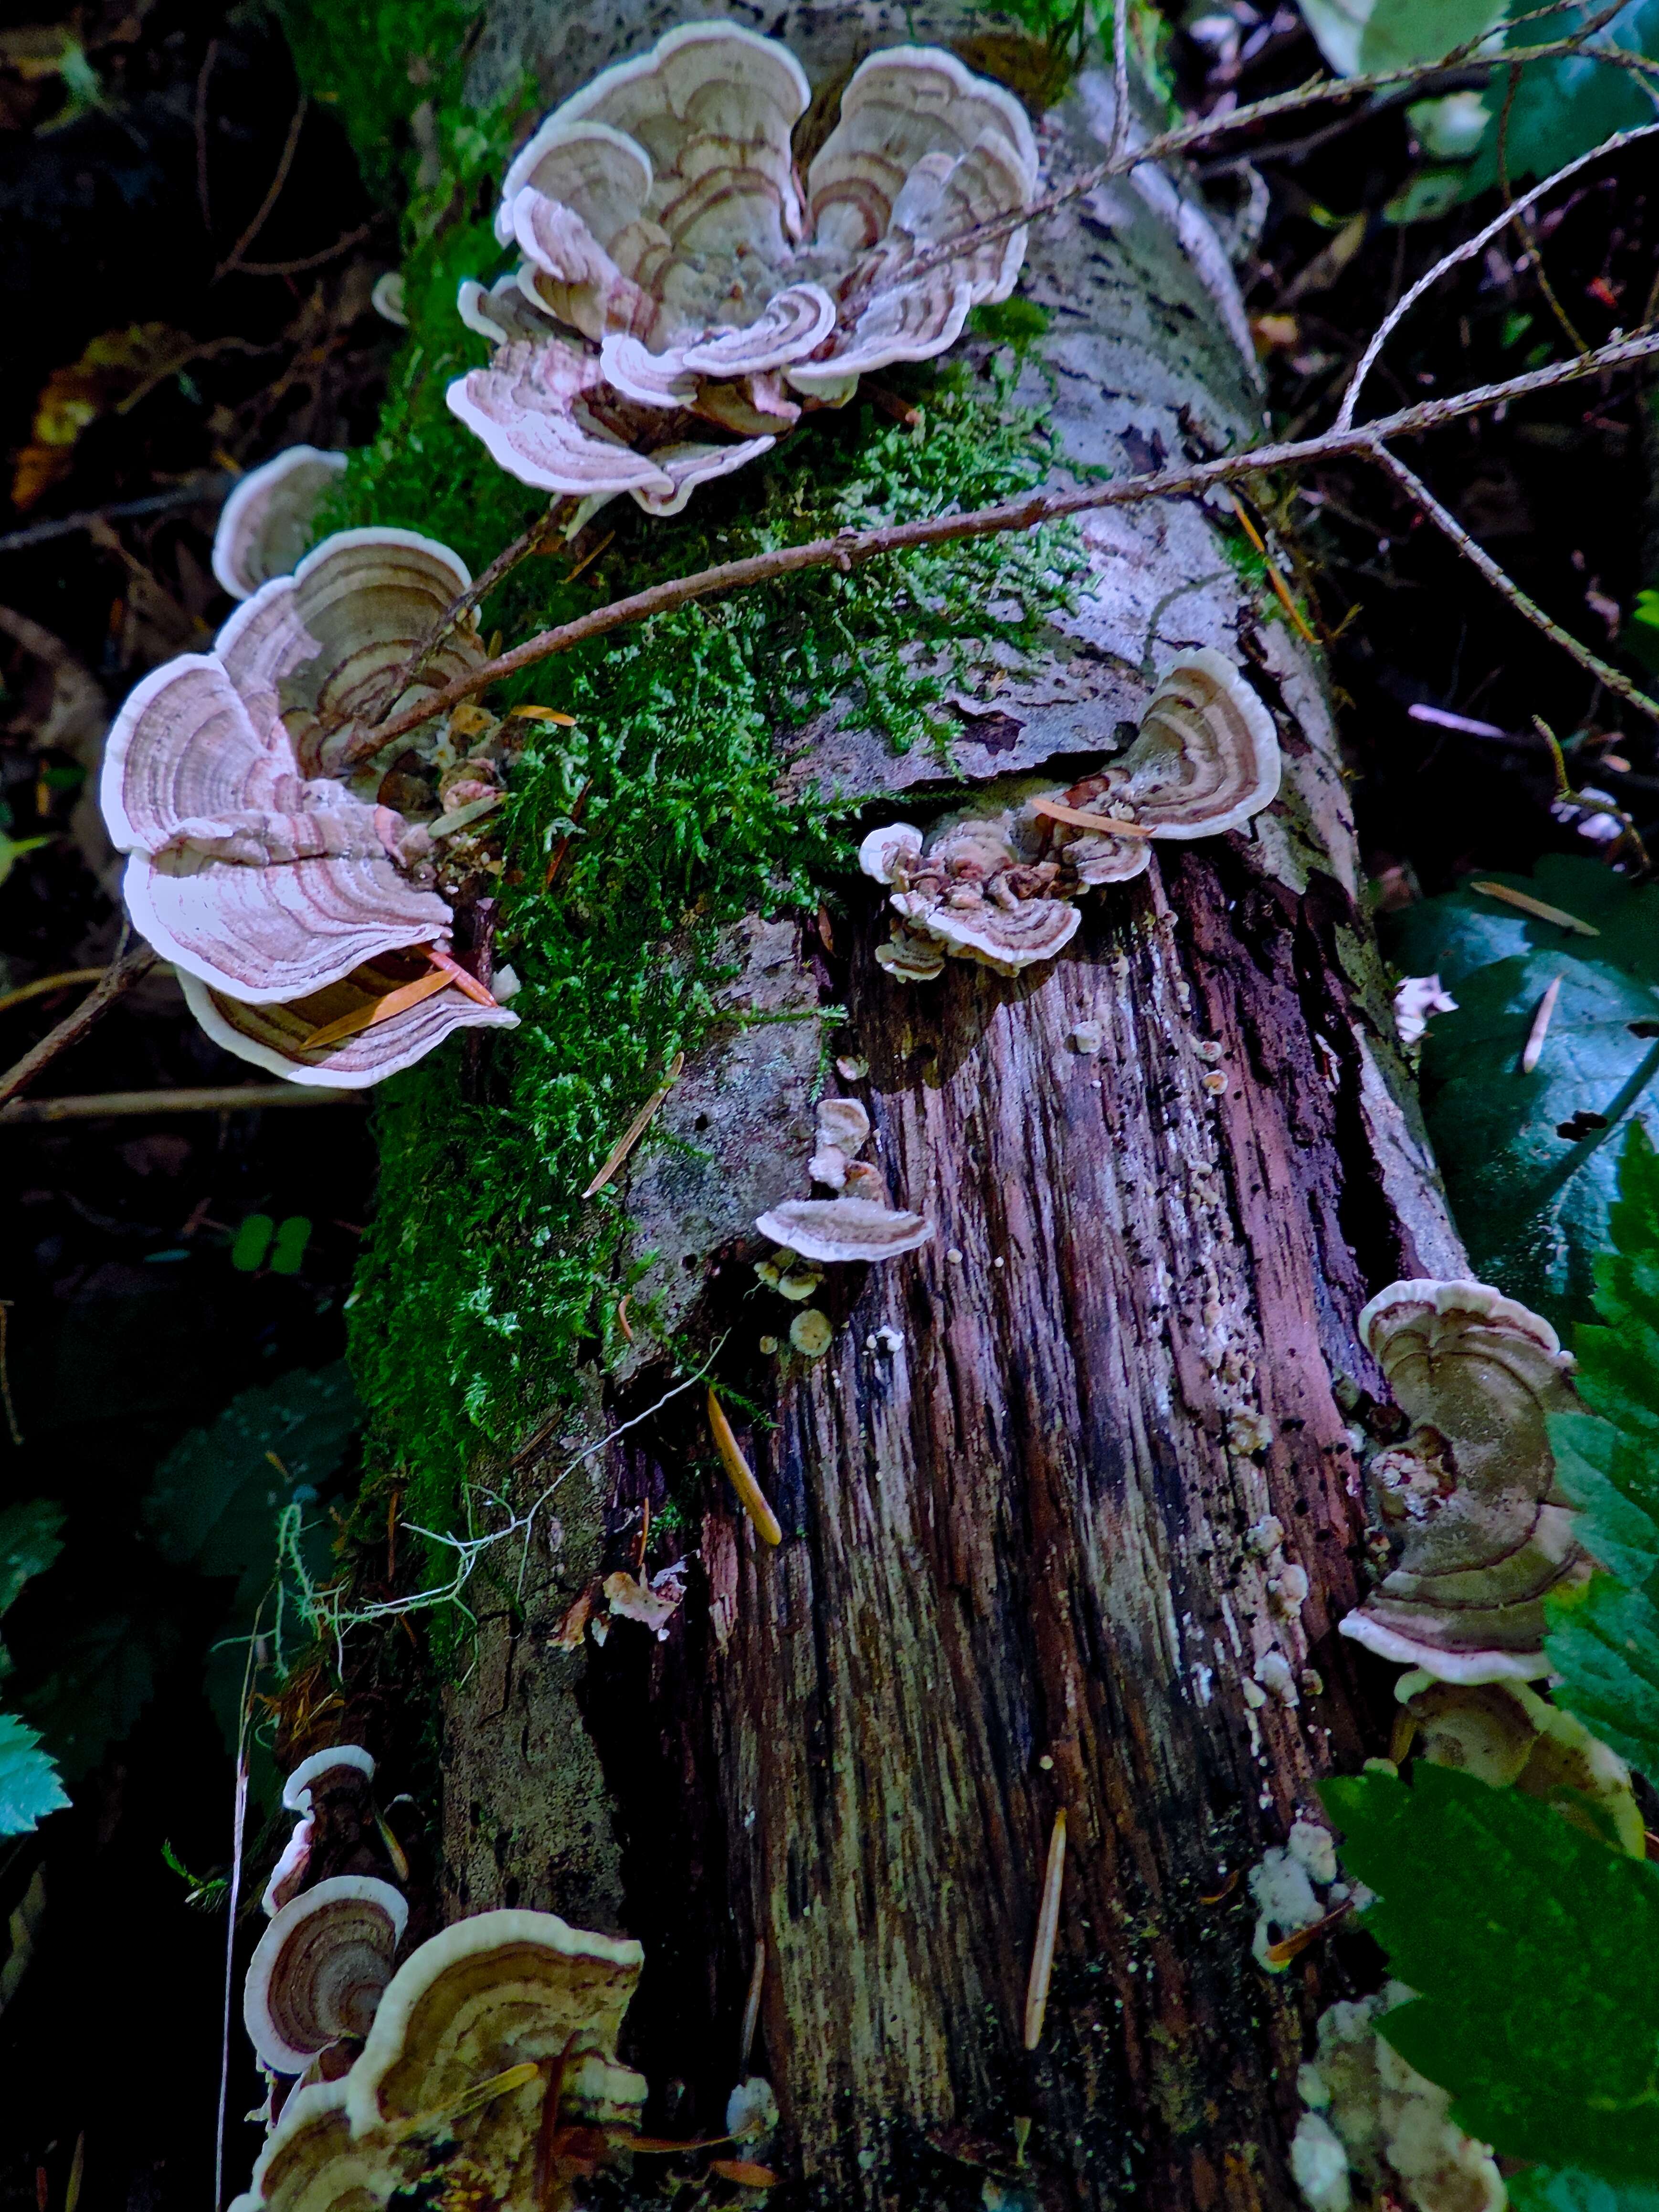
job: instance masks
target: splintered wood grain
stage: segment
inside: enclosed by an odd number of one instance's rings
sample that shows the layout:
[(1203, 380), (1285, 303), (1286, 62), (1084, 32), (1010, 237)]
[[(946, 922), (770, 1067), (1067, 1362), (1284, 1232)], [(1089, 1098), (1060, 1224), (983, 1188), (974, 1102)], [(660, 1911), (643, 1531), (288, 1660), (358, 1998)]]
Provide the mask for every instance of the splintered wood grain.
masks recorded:
[[(1316, 1804), (1316, 1778), (1376, 1750), (1335, 1622), (1356, 1600), (1353, 1466), (1332, 1374), (1375, 1382), (1352, 1334), (1358, 1306), (1408, 1259), (1357, 1133), (1357, 1049), (1332, 953), (1342, 897), (1281, 898), (1229, 858), (1185, 856), (1094, 910), (1065, 960), (1014, 982), (954, 963), (938, 985), (897, 987), (870, 959), (883, 925), (872, 916), (848, 980), (867, 1080), (835, 1086), (865, 1098), (892, 1200), (927, 1211), (939, 1233), (921, 1252), (826, 1284), (837, 1334), (820, 1363), (784, 1362), (772, 1429), (757, 1426), (747, 1446), (787, 1534), (773, 1554), (712, 1491), (701, 1546), (713, 1612), (678, 1631), (629, 1697), (614, 1670), (600, 1749), (623, 1788), (631, 1924), (661, 1956), (652, 2004), (684, 2067), (685, 2021), (739, 2006), (756, 1938), (768, 1943), (763, 2052), (799, 2164), (834, 2205), (952, 2203), (945, 2162), (926, 2177), (926, 2138), (957, 2127), (1007, 2140), (1014, 2115), (1033, 2115), (1032, 2154), (1057, 2204), (1181, 2207), (1295, 2202), (1285, 2167), (1302, 2027), (1319, 1968), (1273, 1981), (1250, 1959), (1248, 1887), (1204, 1904)], [(1058, 1808), (1070, 1822), (1066, 1900), (1042, 2052), (1028, 2066), (1019, 2032), (1048, 1837)], [(736, 1332), (787, 1334), (788, 1310), (774, 1298), (738, 1307)], [(1309, 1599), (1286, 1609), (1267, 1586), (1282, 1559), (1307, 1571)], [(1250, 1533), (1271, 1514), (1286, 1532), (1277, 1559)], [(623, 1495), (651, 1488), (642, 1460), (623, 1477)], [(1099, 1028), (1097, 1054), (1075, 1048), (1082, 1024)]]

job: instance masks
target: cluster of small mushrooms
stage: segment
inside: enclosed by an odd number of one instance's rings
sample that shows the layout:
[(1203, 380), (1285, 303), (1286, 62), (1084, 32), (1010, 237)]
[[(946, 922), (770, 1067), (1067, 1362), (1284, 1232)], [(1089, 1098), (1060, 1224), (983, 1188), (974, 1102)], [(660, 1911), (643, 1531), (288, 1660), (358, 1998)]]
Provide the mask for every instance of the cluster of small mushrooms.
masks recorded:
[[(1587, 1578), (1592, 1565), (1575, 1538), (1573, 1511), (1559, 1486), (1546, 1422), (1576, 1407), (1568, 1356), (1547, 1322), (1489, 1286), (1471, 1281), (1412, 1280), (1391, 1285), (1364, 1309), (1358, 1327), (1408, 1426), (1368, 1452), (1368, 1485), (1389, 1565), (1371, 1593), (1339, 1624), (1340, 1632), (1405, 1668), (1394, 1686), (1400, 1710), (1391, 1753), (1457, 1768), (1494, 1788), (1518, 1788), (1636, 1858), (1646, 1856), (1644, 1823), (1624, 1761), (1529, 1686), (1547, 1674), (1545, 1598)], [(1292, 2144), (1291, 2168), (1310, 2212), (1349, 2212), (1356, 2181), (1371, 2202), (1402, 2197), (1423, 2212), (1502, 2212), (1506, 2190), (1488, 2148), (1464, 2134), (1449, 2118), (1449, 2097), (1409, 2067), (1375, 2031), (1379, 2016), (1407, 1993), (1393, 1984), (1378, 1996), (1334, 2005), (1319, 2021), (1317, 2051), (1298, 2076), (1305, 2110)], [(1297, 1884), (1297, 1830), (1285, 1850), (1270, 1852), (1251, 1877), (1260, 1909), (1256, 1955), (1271, 1966), (1294, 1954), (1298, 1932), (1320, 1926), (1349, 1896), (1338, 1886), (1314, 1886), (1336, 1871), (1334, 1857)]]
[(445, 2202), (486, 2202), (510, 2212), (553, 2212), (570, 2201), (570, 2185), (635, 2135), (647, 2084), (615, 2058), (617, 2039), (644, 1960), (639, 1943), (574, 1929), (552, 1913), (502, 1910), (459, 1922), (396, 1961), (408, 1914), (399, 1889), (376, 1875), (351, 1872), (307, 1882), (320, 1847), (331, 1860), (377, 1826), (370, 1795), (374, 1762), (361, 1747), (344, 1744), (312, 1755), (288, 1778), (283, 1803), (301, 1817), (262, 1900), (270, 1918), (245, 1981), (244, 2020), (263, 2066), (288, 2092), (237, 2212), (365, 2212), (436, 2173)]
[(698, 484), (732, 471), (769, 448), (808, 409), (845, 404), (866, 372), (938, 356), (957, 339), (973, 306), (1008, 297), (1025, 256), (1024, 228), (918, 270), (931, 246), (1020, 210), (1036, 193), (1039, 163), (1032, 128), (1018, 100), (939, 49), (902, 46), (871, 54), (845, 87), (836, 125), (800, 179), (791, 137), (812, 101), (805, 72), (783, 44), (726, 21), (677, 27), (647, 53), (607, 70), (547, 117), (508, 167), (495, 220), (496, 238), (520, 258), (491, 287), (469, 279), (459, 294), (461, 318), (494, 346), (491, 362), (451, 384), (447, 404), (502, 467), (527, 483), (579, 498), (578, 520), (623, 492), (655, 515), (678, 512)]

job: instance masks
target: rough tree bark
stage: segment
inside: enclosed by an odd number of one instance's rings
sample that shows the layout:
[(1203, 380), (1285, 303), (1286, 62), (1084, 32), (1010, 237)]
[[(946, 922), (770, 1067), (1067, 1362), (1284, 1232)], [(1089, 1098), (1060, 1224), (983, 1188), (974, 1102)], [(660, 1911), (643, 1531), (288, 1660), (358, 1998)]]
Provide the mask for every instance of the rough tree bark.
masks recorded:
[[(764, 1553), (716, 1474), (706, 1480), (690, 1597), (665, 1644), (630, 1628), (573, 1656), (551, 1632), (618, 1535), (710, 1452), (697, 1390), (677, 1397), (561, 1484), (559, 1546), (532, 1559), (525, 1604), (485, 1619), (479, 1667), (445, 1716), (447, 1907), (526, 1903), (642, 1936), (650, 1957), (631, 2051), (659, 2085), (687, 2083), (678, 2120), (709, 2125), (742, 2069), (737, 2027), (757, 1944), (767, 1946), (759, 2057), (785, 2115), (774, 2162), (811, 2184), (798, 2201), (858, 2209), (980, 2203), (960, 2130), (1002, 2141), (1029, 2115), (1033, 2181), (1045, 2206), (1294, 2204), (1285, 2160), (1304, 2028), (1334, 1990), (1318, 1949), (1273, 1979), (1252, 1961), (1246, 1869), (1315, 1800), (1316, 1778), (1380, 1747), (1380, 1692), (1334, 1625), (1356, 1596), (1363, 1528), (1336, 1376), (1375, 1382), (1353, 1334), (1364, 1299), (1399, 1274), (1455, 1273), (1460, 1260), (1393, 1043), (1379, 966), (1357, 901), (1356, 856), (1330, 718), (1310, 657), (1227, 556), (1217, 518), (1192, 502), (1089, 520), (1090, 593), (1041, 657), (958, 704), (957, 774), (977, 779), (1110, 748), (1176, 649), (1213, 643), (1241, 660), (1278, 716), (1289, 768), (1282, 800), (1250, 837), (1158, 852), (1147, 878), (1102, 896), (1062, 958), (1014, 983), (959, 964), (931, 987), (899, 987), (876, 969), (877, 899), (830, 936), (761, 916), (736, 934), (732, 1009), (804, 1018), (733, 1029), (686, 1071), (661, 1120), (702, 1152), (646, 1151), (629, 1202), (681, 1325), (775, 1416), (747, 1439), (787, 1541)], [(1030, 393), (1051, 402), (1070, 457), (1116, 469), (1258, 435), (1262, 417), (1238, 296), (1212, 222), (1186, 179), (1143, 170), (1035, 235), (1022, 289), (1054, 313)], [(790, 1310), (754, 1291), (755, 1213), (800, 1192), (824, 1044), (868, 1060), (860, 1080), (893, 1196), (939, 1221), (934, 1245), (833, 1285), (834, 1346), (816, 1365), (761, 1356)], [(531, 61), (551, 99), (689, 13), (726, 13), (786, 38), (828, 93), (872, 44), (935, 37), (1018, 82), (1026, 51), (957, 9), (683, 9), (641, 0), (539, 10), (496, 0), (481, 76)], [(885, 749), (836, 715), (788, 741), (788, 773), (896, 791), (920, 820), (939, 763)], [(570, 1450), (644, 1412), (675, 1379), (645, 1348), (513, 1473), (527, 1497)], [(1025, 2061), (1020, 2021), (1045, 1853), (1058, 1808), (1071, 1834), (1059, 1954), (1042, 2053)], [(1094, 160), (1111, 124), (1110, 81), (1085, 75), (1043, 128), (1051, 176)], [(1283, 1605), (1250, 1529), (1271, 1513), (1311, 1585), (1304, 1605)]]

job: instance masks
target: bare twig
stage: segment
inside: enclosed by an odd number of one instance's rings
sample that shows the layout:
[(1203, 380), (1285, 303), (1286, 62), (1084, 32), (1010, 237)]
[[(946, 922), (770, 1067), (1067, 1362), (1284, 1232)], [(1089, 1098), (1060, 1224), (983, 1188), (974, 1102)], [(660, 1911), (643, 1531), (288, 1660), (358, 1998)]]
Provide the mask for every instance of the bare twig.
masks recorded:
[(24, 1441), (16, 1417), (10, 1389), (7, 1352), (7, 1334), (11, 1301), (0, 1299), (0, 1401), (3, 1404), (9, 1431), (13, 1445), (21, 1447)]
[(273, 179), (255, 215), (237, 240), (228, 256), (216, 269), (211, 282), (217, 283), (240, 265), (242, 255), (264, 226), (283, 191), (293, 163), (309, 106), (309, 95), (301, 91)]
[(138, 943), (127, 949), (105, 972), (102, 980), (81, 1004), (0, 1078), (0, 1109), (29, 1085), (41, 1072), (91, 1028), (105, 1011), (154, 966), (157, 956), (147, 944)]
[(540, 549), (575, 503), (563, 497), (556, 500), (523, 533), (495, 556), (479, 577), (450, 603), (382, 689), (380, 702), (362, 718), (367, 722), (382, 720), (406, 690), (416, 680), (458, 623), (481, 602), (501, 579)]
[(99, 981), (105, 972), (101, 968), (86, 968), (61, 972), (39, 978), (0, 994), (0, 1013), (31, 1000), (74, 986)]
[(1411, 86), (1419, 97), (1438, 88), (1440, 78), (1580, 55), (1651, 76), (1659, 76), (1659, 64), (1620, 49), (1589, 48), (1584, 42), (1613, 21), (1624, 2), (1617, 0), (1570, 37), (1486, 58), (1473, 52), (1474, 42), (1435, 63), (1403, 65), (1382, 72), (1340, 79), (1313, 79), (1297, 88), (1234, 110), (1225, 117), (1208, 118), (1165, 131), (1119, 152), (1021, 208), (945, 239), (905, 265), (906, 282), (1046, 216), (1140, 164), (1163, 161), (1246, 130), (1322, 103), (1349, 101), (1401, 86)]
[(365, 1104), (362, 1090), (278, 1082), (94, 1093), (17, 1102), (0, 1107), (0, 1127), (168, 1114)]
[(1623, 339), (1579, 357), (1442, 398), (1425, 401), (1388, 416), (1307, 440), (1266, 445), (1212, 459), (1064, 490), (1041, 489), (992, 507), (839, 534), (769, 551), (659, 584), (543, 632), (485, 663), (371, 730), (345, 750), (340, 765), (349, 766), (508, 675), (616, 630), (702, 599), (830, 565), (845, 572), (873, 559), (934, 545), (1031, 528), (1072, 515), (1164, 497), (1198, 493), (1244, 477), (1322, 463), (1345, 453), (1370, 457), (1382, 441), (1415, 435), (1474, 412), (1659, 355), (1659, 334)]
[(222, 501), (237, 479), (228, 472), (193, 478), (167, 491), (40, 523), (0, 536), (0, 553), (20, 551), (92, 528), (94, 524)]
[(1378, 444), (1370, 455), (1424, 514), (1512, 606), (1526, 619), (1605, 686), (1656, 723), (1659, 721), (1659, 701), (1656, 701), (1557, 623), (1514, 582), (1400, 458)]
[(1591, 162), (1659, 132), (1659, 121), (1618, 132), (1566, 165), (1506, 206), (1484, 227), (1442, 258), (1401, 297), (1373, 334), (1352, 375), (1333, 426), (1338, 432), (1350, 428), (1362, 387), (1391, 334), (1423, 295), (1453, 268), (1475, 256), (1516, 218), (1525, 214), (1540, 198)]
[(204, 227), (210, 240), (212, 227), (210, 190), (206, 121), (206, 105), (209, 86), (218, 52), (219, 40), (214, 37), (208, 43), (197, 81), (194, 112), (197, 191)]
[[(1542, 295), (1571, 346), (1580, 354), (1588, 350), (1587, 344), (1567, 313), (1550, 280), (1543, 259), (1541, 246), (1529, 216), (1516, 210), (1513, 218), (1525, 252), (1530, 257), (1535, 278)], [(1513, 205), (1513, 194), (1509, 167), (1509, 135), (1515, 100), (1522, 81), (1522, 71), (1511, 67), (1499, 120), (1497, 147), (1497, 161), (1499, 185), (1505, 204)]]
[(314, 253), (290, 261), (273, 263), (240, 262), (237, 265), (238, 273), (258, 277), (272, 276), (282, 277), (301, 274), (322, 266), (368, 238), (374, 227), (372, 221), (363, 222), (341, 236), (331, 246)]
[(1115, 161), (1121, 157), (1127, 139), (1130, 121), (1129, 105), (1128, 32), (1131, 0), (1113, 0), (1114, 106), (1109, 148), (1109, 159)]

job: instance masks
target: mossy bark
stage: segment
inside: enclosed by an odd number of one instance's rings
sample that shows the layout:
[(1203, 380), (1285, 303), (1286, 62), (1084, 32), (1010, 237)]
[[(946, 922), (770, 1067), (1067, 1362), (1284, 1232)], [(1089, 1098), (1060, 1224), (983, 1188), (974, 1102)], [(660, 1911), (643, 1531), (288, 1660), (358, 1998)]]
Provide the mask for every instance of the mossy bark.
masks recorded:
[[(690, 2094), (663, 2118), (714, 2130), (744, 2063), (737, 2027), (757, 1945), (767, 1947), (759, 2057), (785, 2115), (772, 2163), (805, 2180), (798, 2202), (905, 2210), (981, 2202), (984, 2148), (1032, 2118), (1028, 2183), (1045, 2206), (1289, 2206), (1295, 2071), (1321, 1990), (1319, 1954), (1272, 1978), (1252, 1960), (1245, 1869), (1387, 1725), (1334, 1625), (1355, 1599), (1363, 1527), (1335, 1376), (1375, 1381), (1353, 1328), (1366, 1295), (1397, 1275), (1455, 1273), (1460, 1258), (1397, 1060), (1319, 673), (1234, 550), (1226, 516), (1187, 503), (1119, 512), (1088, 524), (1089, 590), (1047, 653), (955, 702), (963, 732), (950, 770), (974, 780), (1110, 750), (1178, 647), (1213, 643), (1248, 665), (1278, 715), (1288, 768), (1282, 800), (1250, 837), (1161, 852), (1147, 878), (1102, 896), (1063, 958), (1012, 983), (957, 965), (935, 985), (900, 987), (877, 969), (878, 898), (823, 926), (758, 919), (738, 938), (731, 1024), (686, 1072), (628, 1189), (646, 1281), (684, 1332), (712, 1348), (723, 1386), (766, 1407), (745, 1439), (787, 1536), (766, 1552), (714, 1475), (696, 1390), (659, 1405), (676, 1373), (645, 1340), (513, 1473), (525, 1496), (577, 1446), (636, 1422), (563, 1480), (515, 1601), (484, 1623), (479, 1668), (447, 1701), (446, 1839), (452, 1909), (533, 1904), (642, 1936), (650, 1962), (631, 2026), (635, 2062)], [(1076, 462), (1114, 469), (1256, 435), (1261, 416), (1237, 293), (1204, 209), (1183, 180), (1142, 172), (1034, 235), (1023, 289), (1054, 318), (1026, 372)], [(831, 1051), (867, 1061), (868, 1075), (830, 1082), (865, 1099), (892, 1196), (934, 1215), (939, 1237), (920, 1254), (828, 1285), (834, 1344), (816, 1364), (762, 1352), (793, 1310), (754, 1285), (755, 1212), (804, 1188), (812, 1105)], [(664, 1643), (630, 1625), (568, 1650), (556, 1632), (592, 1576), (629, 1558), (641, 1505), (690, 1519), (691, 1595)], [(547, 12), (496, 0), (482, 70), (528, 59), (556, 97), (688, 12), (626, 0)], [(784, 37), (830, 90), (871, 43), (939, 36), (1018, 81), (1027, 55), (957, 10), (727, 11)], [(786, 741), (787, 775), (895, 793), (921, 819), (945, 765), (919, 751), (896, 760), (844, 713)], [(1059, 1952), (1042, 2051), (1028, 2061), (1020, 2027), (1044, 1854), (1060, 1808), (1071, 1833)], [(1051, 174), (1098, 158), (1111, 88), (1086, 75), (1044, 125)], [(1252, 1529), (1272, 1514), (1310, 1587), (1287, 1601)]]

